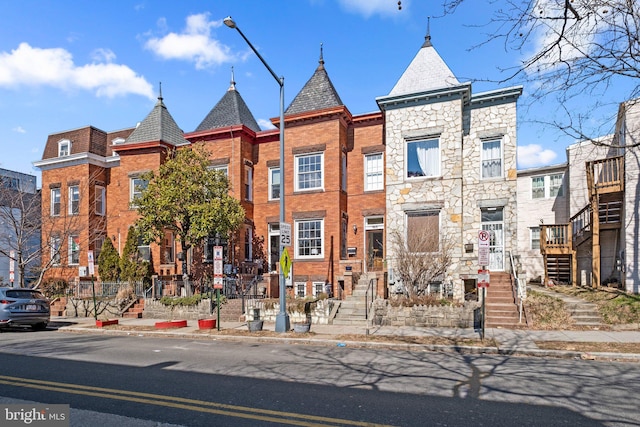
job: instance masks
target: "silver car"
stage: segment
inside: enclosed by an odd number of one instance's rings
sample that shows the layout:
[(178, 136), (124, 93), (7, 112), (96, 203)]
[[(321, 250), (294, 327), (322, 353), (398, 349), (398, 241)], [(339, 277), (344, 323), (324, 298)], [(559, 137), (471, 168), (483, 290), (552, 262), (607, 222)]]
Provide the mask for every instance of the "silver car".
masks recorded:
[(50, 302), (40, 291), (33, 289), (22, 288), (0, 287), (0, 329), (6, 328), (12, 326), (29, 326), (36, 330), (44, 330), (48, 325), (50, 318)]

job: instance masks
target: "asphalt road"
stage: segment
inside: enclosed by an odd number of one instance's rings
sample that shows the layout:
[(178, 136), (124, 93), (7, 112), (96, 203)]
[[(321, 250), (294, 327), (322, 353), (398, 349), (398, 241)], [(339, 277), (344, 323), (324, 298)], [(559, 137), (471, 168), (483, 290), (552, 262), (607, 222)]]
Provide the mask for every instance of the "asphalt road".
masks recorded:
[(640, 411), (637, 401), (640, 391), (640, 364), (558, 359), (464, 355), (283, 344), (267, 344), (149, 337), (136, 333), (126, 336), (110, 336), (46, 331), (42, 332), (7, 332), (0, 334), (0, 397), (0, 403), (19, 400), (72, 405), (71, 425), (138, 426), (162, 423), (189, 426), (356, 425), (432, 426), (539, 426), (640, 425)]

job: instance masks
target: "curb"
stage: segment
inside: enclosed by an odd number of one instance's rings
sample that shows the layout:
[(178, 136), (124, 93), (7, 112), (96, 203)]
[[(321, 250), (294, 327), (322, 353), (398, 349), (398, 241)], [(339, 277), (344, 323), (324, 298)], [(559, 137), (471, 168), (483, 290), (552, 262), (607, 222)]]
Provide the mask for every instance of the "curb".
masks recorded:
[(401, 351), (453, 353), (468, 355), (480, 355), (530, 357), (540, 357), (564, 359), (574, 359), (600, 361), (633, 362), (640, 362), (640, 354), (628, 353), (586, 352), (557, 350), (502, 348), (495, 347), (413, 344), (360, 341), (348, 341), (325, 338), (302, 338), (226, 335), (219, 335), (211, 336), (187, 332), (143, 330), (145, 331), (98, 329), (81, 327), (63, 327), (58, 330), (77, 333), (96, 333), (110, 335), (123, 335), (172, 337), (194, 339), (209, 339), (215, 341), (248, 341), (267, 343), (278, 343), (294, 345), (308, 345), (333, 346), (345, 348), (387, 349)]

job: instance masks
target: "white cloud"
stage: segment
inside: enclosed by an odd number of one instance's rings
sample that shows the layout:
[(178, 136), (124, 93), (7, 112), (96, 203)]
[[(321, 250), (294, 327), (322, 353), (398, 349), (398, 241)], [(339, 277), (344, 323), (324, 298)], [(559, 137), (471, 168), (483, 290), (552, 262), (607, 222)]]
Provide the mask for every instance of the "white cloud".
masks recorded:
[[(97, 96), (114, 97), (135, 94), (154, 99), (153, 88), (143, 77), (138, 75), (126, 65), (96, 62), (81, 66), (74, 64), (71, 53), (61, 48), (51, 48), (47, 49), (35, 48), (26, 43), (21, 43), (18, 48), (10, 52), (0, 52), (0, 87), (13, 88), (23, 86), (49, 86), (66, 90), (78, 88), (95, 92)], [(114, 54), (108, 50), (99, 50), (103, 59), (115, 58)]]
[(549, 149), (545, 149), (538, 144), (528, 144), (530, 145), (518, 146), (517, 149), (517, 161), (519, 167), (528, 167), (549, 165), (558, 156), (555, 152)]
[(274, 126), (270, 120), (266, 119), (258, 119), (256, 120), (261, 129), (266, 130), (270, 129), (274, 129), (277, 127), (275, 126)]
[(95, 50), (94, 50), (92, 54), (92, 57), (95, 62), (103, 62), (110, 63), (114, 61), (116, 57), (115, 53), (109, 49), (100, 48)]
[(146, 42), (145, 47), (164, 59), (176, 59), (194, 62), (197, 69), (202, 69), (228, 62), (232, 60), (229, 48), (211, 37), (211, 29), (221, 25), (221, 21), (209, 21), (209, 13), (200, 14), (187, 16), (185, 29), (180, 33), (171, 32), (159, 38), (151, 38)]
[(14, 128), (11, 130), (17, 133), (25, 134), (26, 132), (26, 130), (20, 126), (18, 126)]
[[(398, 11), (397, 1), (393, 0), (339, 0), (339, 2), (344, 9), (350, 12), (363, 15), (366, 19), (375, 14), (386, 15), (396, 14)], [(402, 0), (402, 7), (405, 8), (409, 6), (411, 0)]]

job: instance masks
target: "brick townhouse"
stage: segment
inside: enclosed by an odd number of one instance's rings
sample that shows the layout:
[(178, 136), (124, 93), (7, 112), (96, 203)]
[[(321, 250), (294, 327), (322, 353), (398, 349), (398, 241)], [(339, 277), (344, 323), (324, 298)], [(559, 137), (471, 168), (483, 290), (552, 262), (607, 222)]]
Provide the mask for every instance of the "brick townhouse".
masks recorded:
[[(458, 299), (474, 285), (477, 272), (477, 232), (481, 229), (492, 230), (491, 269), (506, 270), (505, 256), (516, 247), (516, 101), (522, 89), (518, 87), (474, 94), (469, 83), (460, 83), (435, 50), (429, 35), (389, 94), (376, 99), (381, 111), (353, 115), (343, 103), (329, 76), (321, 53), (316, 69), (285, 111), (285, 174), (279, 171), (279, 118), (270, 119), (277, 129), (261, 130), (232, 80), (228, 90), (193, 132), (183, 133), (171, 116), (161, 95), (151, 113), (136, 127), (108, 133), (91, 126), (49, 135), (42, 158), (34, 164), (42, 170), (43, 214), (56, 225), (43, 238), (45, 265), (49, 254), (58, 254), (47, 276), (73, 278), (86, 272), (88, 250), (98, 251), (107, 236), (121, 253), (128, 229), (138, 216), (130, 203), (141, 184), (139, 177), (144, 172), (157, 169), (171, 150), (203, 142), (210, 153), (211, 167), (225, 170), (231, 182), (231, 193), (240, 200), (246, 213), (244, 224), (226, 245), (226, 263), (238, 266), (251, 259), (253, 236), (264, 237), (267, 259), (265, 280), (272, 280), (278, 268), (279, 201), (281, 185), (284, 181), (286, 205), (285, 221), (291, 224), (293, 243), (289, 249), (294, 266), (287, 291), (298, 296), (317, 294), (329, 283), (337, 296), (351, 293), (353, 276), (379, 277), (377, 294), (383, 296), (397, 285), (393, 273), (395, 256), (388, 230), (428, 229), (455, 242), (452, 265), (443, 280)], [(157, 274), (168, 277), (182, 272), (174, 237), (168, 234), (159, 245), (154, 243), (148, 248)], [(203, 247), (195, 249), (188, 258), (195, 277), (211, 272), (210, 251), (215, 235)], [(272, 297), (278, 286), (268, 286)]]

